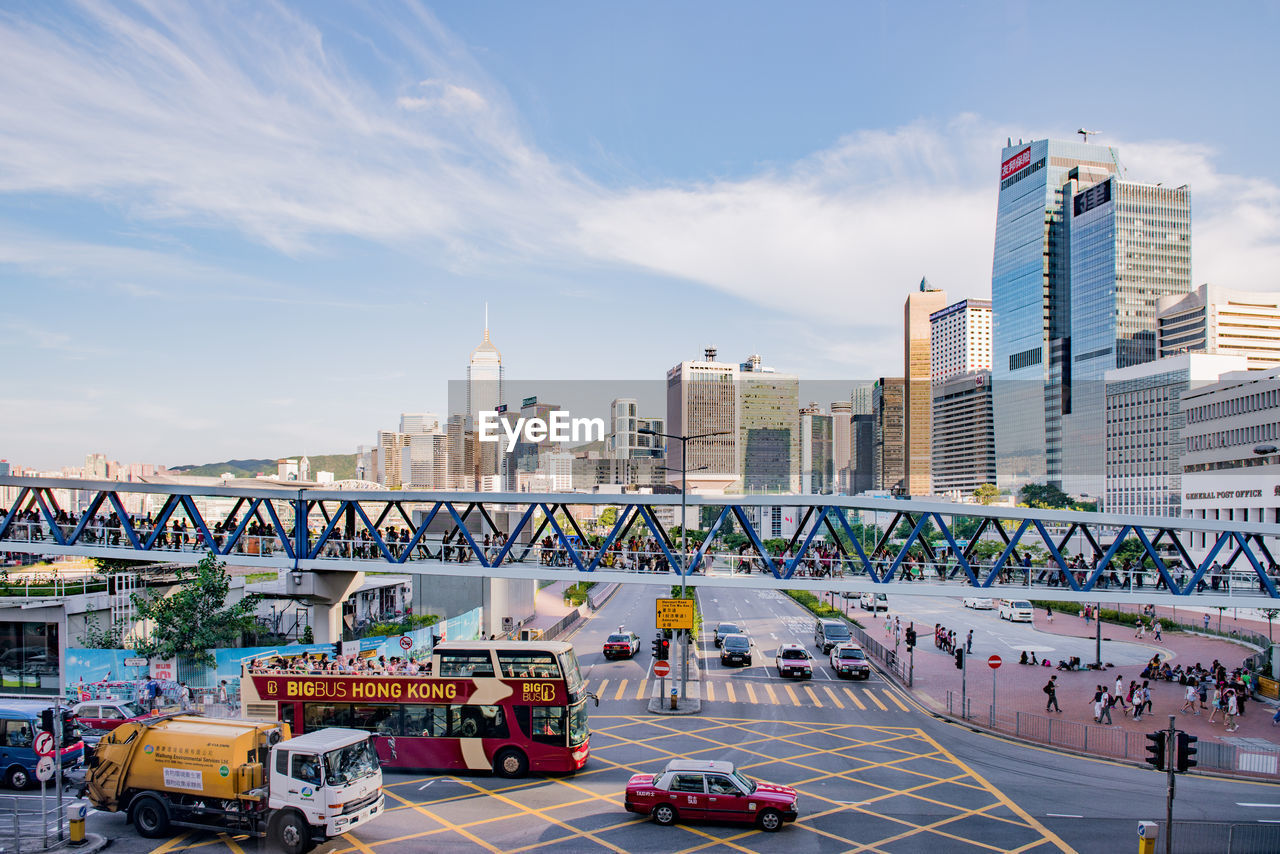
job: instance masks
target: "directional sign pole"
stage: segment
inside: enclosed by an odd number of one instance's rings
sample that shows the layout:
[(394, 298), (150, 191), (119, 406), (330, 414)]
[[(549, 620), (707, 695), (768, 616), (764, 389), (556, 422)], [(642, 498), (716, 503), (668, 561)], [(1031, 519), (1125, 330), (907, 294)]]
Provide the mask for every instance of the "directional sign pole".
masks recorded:
[(995, 724), (994, 720), (996, 708), (996, 689), (998, 668), (1002, 665), (1002, 659), (997, 655), (991, 655), (988, 660), (988, 664), (993, 672), (993, 685), (992, 700), (989, 727), (994, 729)]
[(62, 747), (64, 739), (64, 723), (62, 718), (61, 697), (57, 695), (54, 702), (54, 741), (55, 785), (57, 801), (58, 831), (58, 838), (59, 842), (63, 841), (64, 835), (62, 820), (64, 813), (63, 809), (62, 762)]

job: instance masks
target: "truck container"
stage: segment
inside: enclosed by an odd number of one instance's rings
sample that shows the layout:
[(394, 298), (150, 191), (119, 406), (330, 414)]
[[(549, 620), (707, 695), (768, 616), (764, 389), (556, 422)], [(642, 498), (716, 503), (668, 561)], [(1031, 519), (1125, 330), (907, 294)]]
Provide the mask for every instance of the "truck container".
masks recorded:
[(383, 810), (382, 773), (368, 732), (330, 727), (292, 739), (287, 723), (206, 718), (178, 713), (124, 724), (103, 737), (88, 762), (85, 792), (96, 809), (112, 812), (125, 811), (141, 836), (159, 839), (176, 826), (243, 833), (267, 838), (284, 854), (301, 854), (319, 843), (363, 825)]

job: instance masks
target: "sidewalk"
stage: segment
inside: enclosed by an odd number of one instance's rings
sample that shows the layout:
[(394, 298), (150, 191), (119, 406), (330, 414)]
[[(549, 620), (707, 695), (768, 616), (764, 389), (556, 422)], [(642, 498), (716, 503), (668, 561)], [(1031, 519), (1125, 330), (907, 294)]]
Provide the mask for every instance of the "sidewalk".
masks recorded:
[[(1143, 664), (1128, 663), (1096, 671), (1057, 672), (1058, 655), (1052, 650), (1055, 638), (1093, 639), (1097, 625), (1072, 615), (1056, 614), (1054, 624), (1046, 623), (1044, 611), (1036, 609), (1034, 627), (1038, 633), (1021, 632), (1025, 625), (1009, 627), (1009, 635), (1027, 643), (993, 648), (976, 643), (967, 661), (966, 680), (971, 716), (979, 722), (988, 720), (994, 679), (996, 716), (1012, 716), (1017, 712), (1044, 715), (1046, 696), (1042, 689), (1052, 674), (1057, 676), (1057, 696), (1062, 712), (1049, 715), (1054, 719), (1093, 725), (1093, 697), (1098, 684), (1112, 691), (1119, 677), (1126, 688), (1131, 680), (1138, 680)], [(1272, 726), (1273, 705), (1252, 699), (1245, 703), (1238, 730), (1228, 734), (1220, 712), (1212, 724), (1207, 720), (1211, 710), (1180, 714), (1186, 687), (1175, 682), (1149, 681), (1154, 707), (1137, 722), (1117, 707), (1112, 710), (1112, 728), (1132, 733), (1130, 740), (1167, 725), (1169, 714), (1178, 715), (1177, 726), (1205, 741), (1280, 749), (1280, 726)], [(1132, 628), (1103, 623), (1102, 658), (1104, 664), (1119, 658), (1144, 661), (1157, 654), (1172, 664), (1209, 666), (1216, 658), (1231, 670), (1253, 651), (1232, 642), (1181, 632), (1166, 632), (1160, 644), (1150, 638), (1136, 639)], [(915, 621), (919, 639), (914, 655), (914, 694), (923, 704), (937, 712), (947, 713), (947, 691), (952, 692), (954, 713), (959, 714), (962, 672), (956, 668), (953, 656), (933, 646), (933, 616)], [(1055, 667), (1018, 665), (1019, 648), (1036, 649), (1038, 658), (1050, 657)], [(947, 626), (963, 638), (970, 627), (961, 613), (952, 618), (957, 624)], [(872, 636), (884, 643), (879, 621), (863, 620)], [(994, 672), (986, 661), (993, 653), (1002, 657), (1002, 665)], [(904, 629), (911, 616), (909, 608), (892, 612), (902, 618)], [(1093, 660), (1093, 654), (1081, 657), (1086, 664)], [(905, 646), (898, 653), (906, 657)]]

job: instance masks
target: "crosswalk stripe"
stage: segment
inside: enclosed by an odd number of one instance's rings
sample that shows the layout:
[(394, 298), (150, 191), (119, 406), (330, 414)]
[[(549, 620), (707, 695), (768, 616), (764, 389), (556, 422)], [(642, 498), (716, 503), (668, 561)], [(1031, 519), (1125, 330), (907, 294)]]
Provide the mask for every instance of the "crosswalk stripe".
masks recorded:
[(609, 679), (603, 679), (594, 692), (598, 696), (603, 695), (609, 682)]
[(755, 694), (754, 689), (750, 682), (746, 682), (745, 686), (749, 699), (752, 704), (756, 704), (758, 702)]
[(865, 693), (868, 698), (882, 711), (887, 711), (888, 709), (876, 696), (872, 690), (868, 689)]
[(838, 708), (843, 709), (844, 705), (829, 686), (824, 686), (824, 690), (829, 696), (831, 700), (836, 706)]
[(714, 681), (707, 680), (706, 684), (707, 688), (707, 695), (706, 699), (709, 701), (715, 701)]
[(850, 699), (859, 710), (866, 710), (866, 706), (861, 701), (854, 693), (851, 688), (845, 687), (844, 690)]
[(899, 700), (894, 691), (886, 689), (884, 691), (888, 698), (892, 701), (904, 712), (909, 710), (908, 707)]
[(638, 682), (636, 694), (634, 699), (641, 700), (645, 698), (645, 691), (647, 684), (647, 680), (641, 678)]
[(624, 697), (625, 690), (629, 680), (623, 679), (620, 683), (613, 700), (620, 700)]
[(728, 695), (728, 700), (732, 703), (736, 703), (737, 701), (734, 689), (732, 683), (725, 683), (725, 689)]
[(822, 704), (812, 687), (805, 685), (803, 689), (817, 708), (822, 708)]
[(774, 693), (772, 685), (765, 683), (764, 687), (768, 695), (770, 703), (775, 705), (779, 703)]
[(792, 702), (796, 707), (801, 705), (798, 698), (794, 692), (793, 688), (789, 684), (782, 687), (784, 687)]

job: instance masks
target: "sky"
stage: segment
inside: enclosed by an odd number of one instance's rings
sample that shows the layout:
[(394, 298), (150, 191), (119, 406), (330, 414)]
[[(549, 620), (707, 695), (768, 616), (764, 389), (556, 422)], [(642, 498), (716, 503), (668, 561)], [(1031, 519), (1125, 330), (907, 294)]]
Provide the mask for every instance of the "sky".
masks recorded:
[(20, 2), (0, 7), (0, 459), (39, 469), (82, 464), (86, 453), (167, 465), (303, 453), (349, 453), (408, 411), (442, 412), (482, 333), (485, 309), (508, 376), (522, 381), (661, 380), (669, 367), (714, 345), (726, 361), (757, 353), (778, 370), (835, 382), (901, 374), (902, 302), (923, 276), (955, 298), (989, 297), (1000, 152), (1007, 140), (1101, 131), (1092, 141), (1117, 147), (1128, 178), (1191, 185), (1194, 282), (1280, 291), (1280, 164), (1274, 156), (1277, 5), (1242, 5), (1231, 16), (1203, 3), (1045, 4), (1039, 3), (485, 2), (143, 2)]

